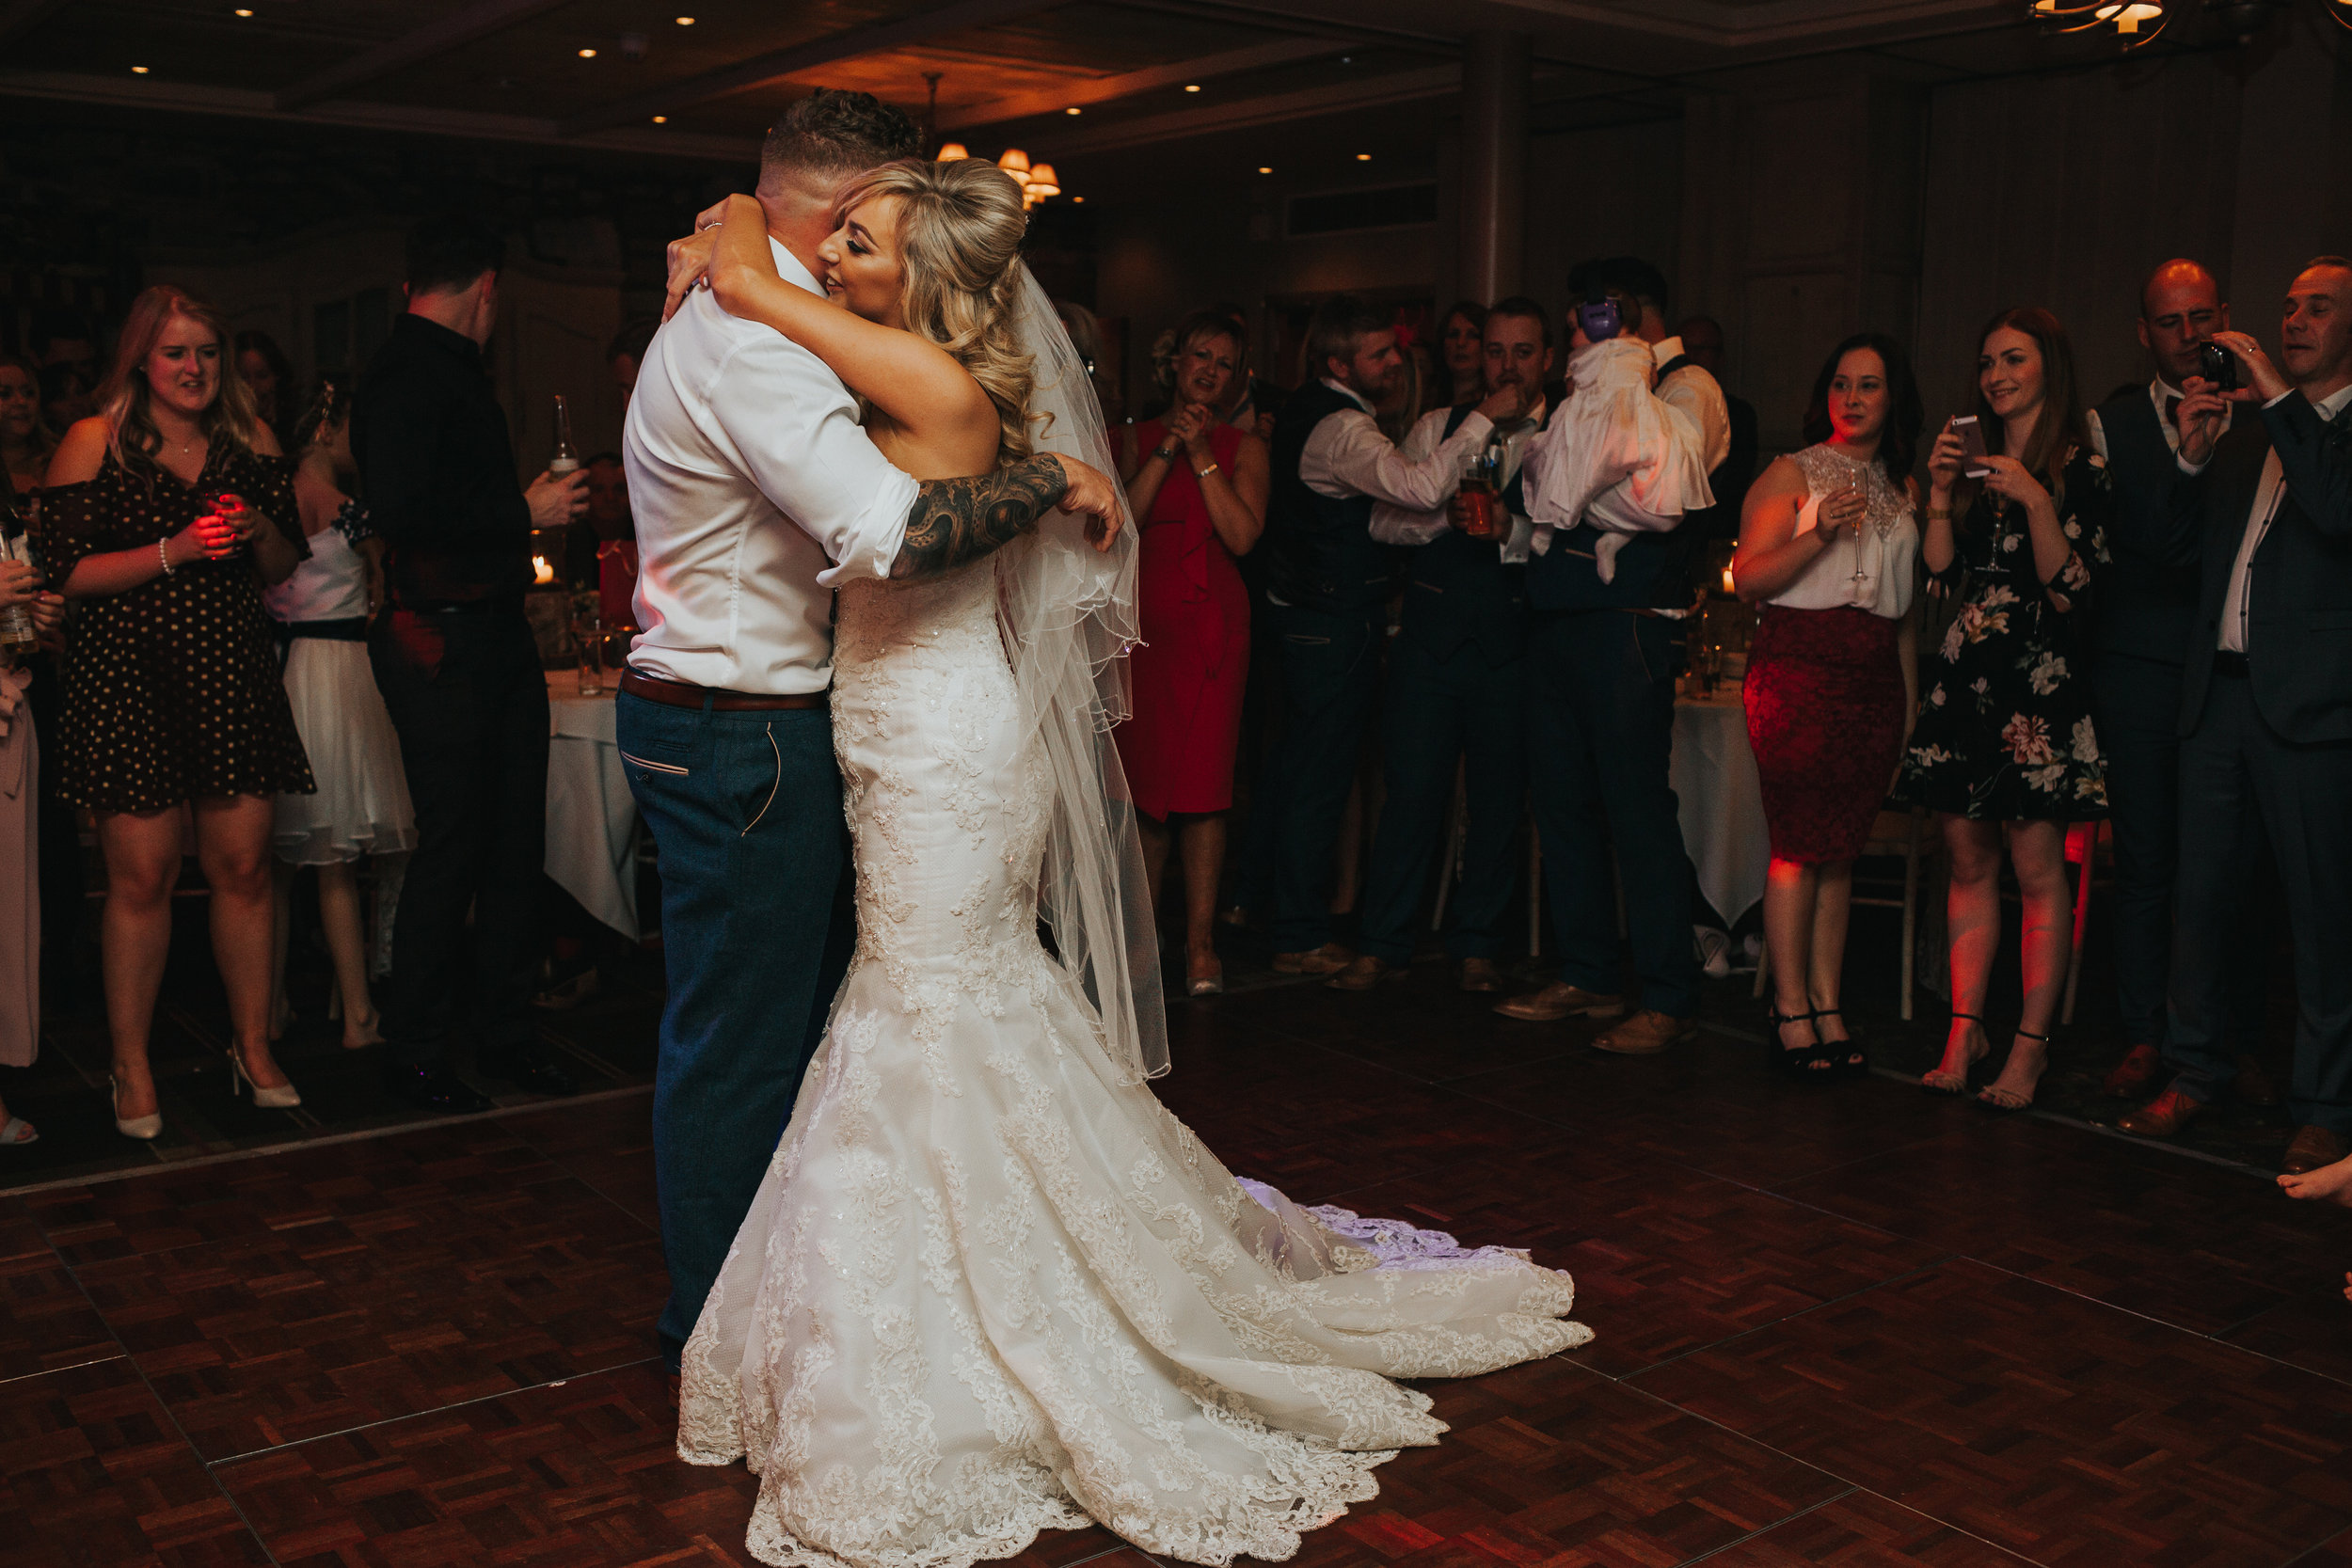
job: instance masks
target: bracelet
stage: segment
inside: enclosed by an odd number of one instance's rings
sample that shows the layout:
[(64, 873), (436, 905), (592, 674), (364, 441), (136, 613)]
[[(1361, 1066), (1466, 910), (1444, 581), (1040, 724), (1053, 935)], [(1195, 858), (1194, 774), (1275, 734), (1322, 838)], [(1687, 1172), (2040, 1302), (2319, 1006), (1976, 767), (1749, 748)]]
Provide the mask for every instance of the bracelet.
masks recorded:
[(168, 538), (158, 539), (158, 556), (163, 575), (167, 578), (175, 574), (176, 569), (168, 558), (167, 549)]
[(1171, 462), (1175, 455), (1175, 449), (1170, 447), (1162, 447), (1153, 449), (1152, 455), (1162, 462)]
[(1926, 517), (1931, 521), (1949, 521), (1953, 515), (1950, 508), (1936, 508), (1931, 507), (1926, 510)]
[(1221, 465), (1213, 461), (1206, 467), (1196, 470), (1196, 480), (1204, 480), (1208, 477), (1220, 471)]

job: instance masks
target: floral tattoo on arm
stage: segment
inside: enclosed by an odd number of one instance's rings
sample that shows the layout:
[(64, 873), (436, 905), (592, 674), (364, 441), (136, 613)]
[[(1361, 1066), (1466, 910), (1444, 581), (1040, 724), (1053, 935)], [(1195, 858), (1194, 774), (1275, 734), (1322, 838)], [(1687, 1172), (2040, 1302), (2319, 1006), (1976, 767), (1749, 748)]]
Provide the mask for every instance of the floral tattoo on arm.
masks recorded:
[(986, 476), (924, 482), (909, 517), (905, 538), (892, 564), (891, 577), (904, 578), (942, 575), (987, 555), (1034, 528), (1041, 517), (1063, 498), (1069, 486), (1066, 472), (1055, 456), (1036, 455)]

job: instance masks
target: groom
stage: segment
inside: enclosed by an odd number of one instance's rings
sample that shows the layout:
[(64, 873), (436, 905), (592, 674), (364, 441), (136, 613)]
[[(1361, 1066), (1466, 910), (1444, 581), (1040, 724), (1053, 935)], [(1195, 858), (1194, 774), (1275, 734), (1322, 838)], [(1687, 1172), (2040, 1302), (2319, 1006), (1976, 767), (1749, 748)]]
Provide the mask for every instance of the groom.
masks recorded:
[[(829, 720), (832, 587), (847, 579), (941, 574), (982, 557), (1032, 527), (1049, 507), (1118, 518), (1113, 482), (1087, 466), (1042, 454), (978, 479), (918, 483), (891, 466), (864, 435), (852, 397), (818, 358), (767, 326), (728, 317), (707, 291), (695, 291), (651, 341), (626, 420), (626, 465), (641, 554), (637, 637), (618, 699), (618, 738), (634, 795), (659, 848), (668, 995), (660, 1028), (653, 1126), (664, 1246), (673, 1290), (659, 1330), (672, 1372), (777, 1144), (853, 945), (847, 837)], [(818, 247), (833, 228), (831, 194), (847, 178), (920, 149), (908, 118), (865, 93), (821, 89), (793, 105), (765, 139), (757, 191), (783, 277), (816, 293)]]

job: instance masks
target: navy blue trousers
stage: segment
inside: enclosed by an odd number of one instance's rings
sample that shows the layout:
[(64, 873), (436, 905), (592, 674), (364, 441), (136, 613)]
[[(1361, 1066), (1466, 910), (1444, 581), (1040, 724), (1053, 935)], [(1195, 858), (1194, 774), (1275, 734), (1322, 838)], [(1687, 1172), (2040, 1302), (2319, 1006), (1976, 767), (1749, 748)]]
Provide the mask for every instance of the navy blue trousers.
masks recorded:
[(2282, 739), (2261, 719), (2249, 680), (2215, 675), (2197, 729), (2182, 745), (2179, 876), (2166, 1061), (2177, 1069), (2176, 1086), (2201, 1102), (2216, 1099), (2232, 1085), (2235, 1066), (2226, 1039), (2233, 969), (2244, 961), (2235, 929), (2245, 923), (2246, 895), (2265, 831), (2275, 854), (2292, 939), (2298, 1007), (2288, 1106), (2298, 1125), (2317, 1125), (2352, 1138), (2352, 967), (2342, 958), (2344, 934), (2352, 921), (2352, 743), (2299, 745)]
[(1682, 623), (1617, 610), (1543, 612), (1533, 618), (1525, 683), (1531, 794), (1543, 850), (1545, 884), (1563, 957), (1559, 978), (1591, 992), (1619, 994), (1623, 966), (1614, 893), (1621, 874), (1625, 920), (1642, 1006), (1684, 1019), (1697, 1011), (1699, 972), (1693, 946), (1692, 877), (1670, 779), (1675, 667), (1682, 640)]
[(1382, 730), (1385, 797), (1366, 879), (1361, 951), (1393, 963), (1406, 962), (1413, 956), (1415, 921), (1444, 844), (1458, 759), (1463, 763), (1468, 816), (1461, 885), (1451, 905), (1454, 917), (1446, 946), (1454, 958), (1493, 958), (1499, 948), (1495, 929), (1516, 883), (1515, 841), (1526, 800), (1525, 659), (1492, 664), (1476, 643), (1466, 643), (1438, 658), (1408, 630), (1391, 641)]
[(1276, 952), (1311, 951), (1330, 940), (1329, 901), (1338, 831), (1376, 695), (1379, 657), (1379, 616), (1376, 608), (1337, 615), (1294, 607), (1277, 607), (1282, 731), (1265, 768), (1263, 796), (1272, 816), (1272, 942)]
[(850, 957), (854, 937), (848, 842), (827, 708), (717, 713), (659, 705), (625, 692), (618, 699), (618, 737), (632, 792), (659, 850), (667, 995), (660, 1029), (652, 1119), (663, 1244), (673, 1290), (658, 1328), (673, 1370), (776, 1148)]

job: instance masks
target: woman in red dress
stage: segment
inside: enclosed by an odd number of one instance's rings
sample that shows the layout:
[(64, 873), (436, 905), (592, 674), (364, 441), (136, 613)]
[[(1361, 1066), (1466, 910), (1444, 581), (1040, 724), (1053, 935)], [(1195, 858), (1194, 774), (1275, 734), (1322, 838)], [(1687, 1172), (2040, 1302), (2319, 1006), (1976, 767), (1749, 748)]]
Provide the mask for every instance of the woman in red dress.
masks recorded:
[(1889, 790), (1915, 707), (1915, 603), (1919, 543), (1912, 467), (1922, 419), (1920, 399), (1906, 356), (1884, 335), (1864, 332), (1838, 345), (1819, 373), (1803, 430), (1812, 446), (1774, 461), (1746, 497), (1733, 574), (1740, 598), (1760, 606), (1743, 691), (1748, 732), (1758, 769), (1772, 854), (1764, 904), (1765, 935), (1775, 991), (1771, 1022), (1773, 1063), (1813, 1080), (1861, 1074), (1868, 1059), (1845, 1028), (1839, 1006), (1853, 865)]
[(1141, 532), (1138, 597), (1141, 643), (1131, 656), (1133, 715), (1116, 732), (1123, 768), (1141, 816), (1144, 856), (1155, 911), (1171, 847), (1180, 849), (1184, 889), (1187, 992), (1195, 996), (1222, 990), (1222, 969), (1212, 943), (1216, 897), (1223, 863), (1239, 724), (1250, 649), (1248, 594), (1235, 562), (1253, 547), (1263, 529), (1269, 484), (1266, 445), (1256, 436), (1218, 420), (1217, 413), (1244, 372), (1243, 347), (1229, 318), (1198, 311), (1172, 334), (1172, 354), (1155, 372), (1172, 404), (1166, 416), (1133, 426), (1121, 462), (1128, 500)]

